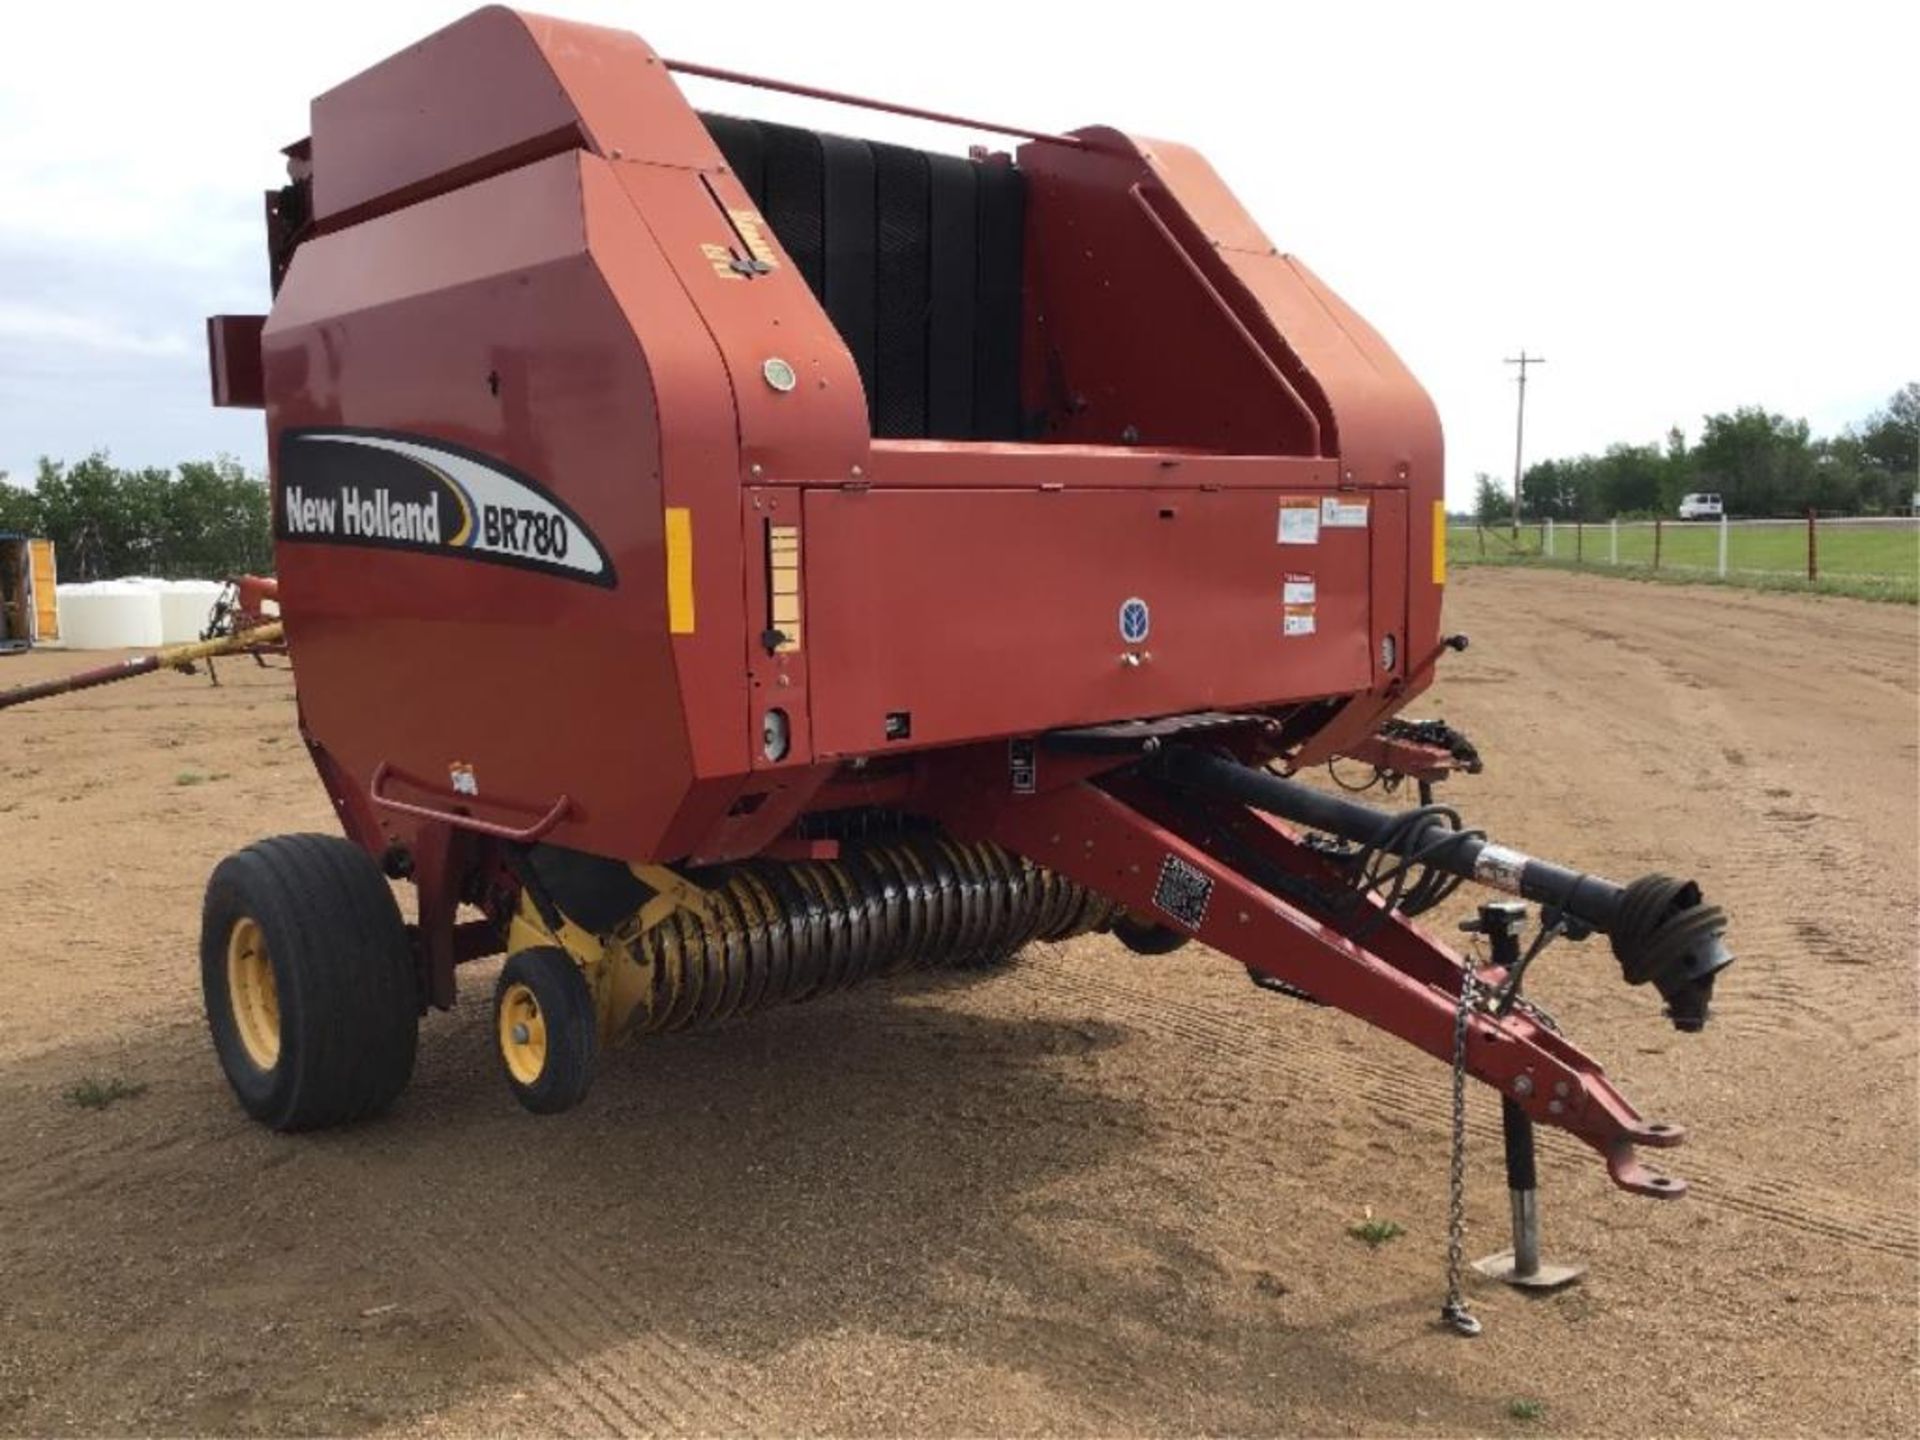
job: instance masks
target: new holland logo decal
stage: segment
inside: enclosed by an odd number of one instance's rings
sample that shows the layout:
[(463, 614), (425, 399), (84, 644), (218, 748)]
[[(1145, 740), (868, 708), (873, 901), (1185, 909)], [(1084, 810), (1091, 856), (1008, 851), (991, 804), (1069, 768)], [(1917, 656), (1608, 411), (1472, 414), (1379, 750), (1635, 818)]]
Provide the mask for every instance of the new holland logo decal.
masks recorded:
[(275, 534), (285, 540), (413, 550), (539, 570), (608, 587), (615, 581), (612, 564), (577, 516), (531, 479), (475, 452), (392, 432), (341, 429), (291, 429), (280, 440)]

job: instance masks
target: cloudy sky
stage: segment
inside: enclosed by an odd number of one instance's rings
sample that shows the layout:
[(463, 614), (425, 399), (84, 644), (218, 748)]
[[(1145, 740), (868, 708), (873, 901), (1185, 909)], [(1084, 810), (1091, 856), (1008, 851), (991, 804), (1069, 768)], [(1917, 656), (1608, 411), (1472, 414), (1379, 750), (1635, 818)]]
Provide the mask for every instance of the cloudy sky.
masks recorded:
[[(1511, 472), (1513, 389), (1502, 358), (1525, 346), (1549, 359), (1529, 390), (1529, 456), (1571, 453), (1698, 426), (1702, 413), (1755, 402), (1836, 430), (1920, 375), (1920, 182), (1914, 165), (1920, 5), (1827, 3), (1340, 4), (1244, 3), (1094, 7), (973, 0), (953, 7), (547, 0), (554, 12), (638, 30), (666, 54), (1043, 128), (1103, 123), (1200, 147), (1282, 248), (1300, 255), (1384, 332), (1434, 393), (1448, 434), (1450, 494), (1464, 501), (1476, 471)], [(207, 406), (202, 316), (267, 308), (259, 193), (281, 177), (278, 147), (304, 134), (309, 97), (471, 8), (457, 0), (331, 0), (323, 5), (0, 1), (0, 470), (24, 479), (41, 453), (70, 459), (103, 446), (123, 463), (169, 463), (222, 451), (263, 463), (261, 417)], [(960, 152), (976, 136), (689, 81), (695, 103)]]

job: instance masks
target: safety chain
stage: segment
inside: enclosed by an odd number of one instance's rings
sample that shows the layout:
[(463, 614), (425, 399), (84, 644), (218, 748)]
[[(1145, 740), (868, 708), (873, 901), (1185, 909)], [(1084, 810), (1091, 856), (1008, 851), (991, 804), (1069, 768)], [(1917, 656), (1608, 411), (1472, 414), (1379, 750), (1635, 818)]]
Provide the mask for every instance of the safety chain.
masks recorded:
[(1536, 1001), (1522, 997), (1517, 1000), (1512, 1008), (1515, 1012), (1533, 1020), (1543, 1028), (1556, 1034), (1562, 1033), (1561, 1028), (1556, 1018)]
[(1470, 960), (1463, 964), (1455, 1019), (1452, 1085), (1452, 1123), (1449, 1186), (1449, 1214), (1447, 1256), (1447, 1296), (1441, 1312), (1442, 1322), (1457, 1333), (1468, 1338), (1481, 1334), (1481, 1323), (1468, 1311), (1461, 1284), (1465, 1222), (1466, 1064), (1470, 1020), (1477, 1003), (1479, 986)]

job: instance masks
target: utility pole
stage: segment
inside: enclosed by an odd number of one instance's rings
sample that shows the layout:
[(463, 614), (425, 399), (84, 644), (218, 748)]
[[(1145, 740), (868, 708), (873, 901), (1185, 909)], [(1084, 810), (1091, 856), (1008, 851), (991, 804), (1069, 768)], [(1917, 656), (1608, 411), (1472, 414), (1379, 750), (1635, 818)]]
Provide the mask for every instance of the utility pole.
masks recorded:
[(1511, 528), (1511, 534), (1517, 541), (1521, 502), (1523, 437), (1524, 433), (1524, 407), (1528, 365), (1545, 363), (1545, 357), (1529, 356), (1523, 348), (1520, 356), (1507, 358), (1504, 363), (1518, 366), (1518, 400)]

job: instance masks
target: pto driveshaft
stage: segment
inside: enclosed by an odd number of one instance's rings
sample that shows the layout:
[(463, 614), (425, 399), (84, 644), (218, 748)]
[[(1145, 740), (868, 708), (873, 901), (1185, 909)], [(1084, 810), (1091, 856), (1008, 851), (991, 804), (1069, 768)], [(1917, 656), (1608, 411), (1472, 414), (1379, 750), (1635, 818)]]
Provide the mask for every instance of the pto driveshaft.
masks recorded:
[(1697, 883), (1649, 874), (1625, 886), (1524, 854), (1450, 823), (1452, 811), (1433, 806), (1397, 813), (1380, 810), (1192, 747), (1175, 746), (1158, 753), (1151, 769), (1155, 777), (1179, 789), (1240, 804), (1419, 866), (1532, 900), (1562, 917), (1571, 933), (1597, 932), (1608, 935), (1628, 983), (1654, 983), (1667, 1003), (1667, 1013), (1680, 1031), (1698, 1031), (1706, 1022), (1715, 975), (1734, 959), (1724, 944), (1725, 917), (1720, 908), (1704, 904)]

